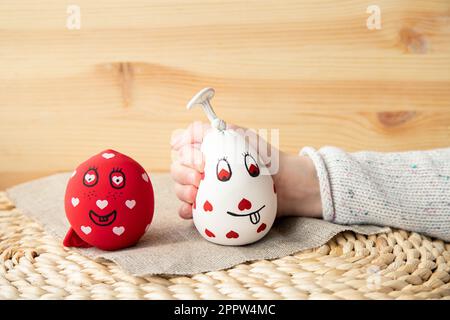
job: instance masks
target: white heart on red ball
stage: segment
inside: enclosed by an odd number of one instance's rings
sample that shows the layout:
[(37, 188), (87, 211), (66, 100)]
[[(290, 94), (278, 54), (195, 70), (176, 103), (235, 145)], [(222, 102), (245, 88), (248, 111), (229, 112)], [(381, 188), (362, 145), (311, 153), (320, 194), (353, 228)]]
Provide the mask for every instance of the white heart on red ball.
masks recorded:
[(74, 208), (75, 207), (79, 204), (79, 201), (80, 203), (79, 198), (77, 198), (73, 197), (71, 200), (71, 202)]
[(106, 159), (110, 159), (114, 157), (115, 155), (114, 153), (110, 153), (106, 152), (102, 154), (102, 157)]
[(120, 185), (123, 181), (123, 177), (119, 176), (117, 176), (112, 179), (112, 180), (115, 185)]
[(81, 226), (81, 229), (83, 233), (87, 235), (91, 233), (92, 230), (91, 227), (87, 226)]
[(96, 203), (97, 207), (101, 209), (103, 209), (108, 205), (108, 201), (106, 200), (97, 200)]
[(120, 227), (114, 227), (113, 229), (113, 233), (119, 236), (120, 236), (125, 232), (125, 228), (122, 226)]
[(136, 203), (136, 201), (134, 200), (128, 200), (125, 202), (126, 206), (130, 209), (133, 209), (135, 207)]

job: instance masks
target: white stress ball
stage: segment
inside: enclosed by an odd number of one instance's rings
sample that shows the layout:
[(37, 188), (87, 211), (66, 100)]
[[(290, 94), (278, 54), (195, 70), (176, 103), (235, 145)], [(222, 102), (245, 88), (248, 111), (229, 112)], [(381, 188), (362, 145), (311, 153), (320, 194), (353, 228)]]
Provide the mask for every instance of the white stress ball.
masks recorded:
[(188, 108), (196, 104), (202, 104), (213, 128), (204, 138), (201, 148), (205, 162), (205, 167), (193, 207), (193, 221), (198, 231), (206, 240), (223, 245), (243, 245), (252, 243), (264, 237), (270, 230), (276, 217), (277, 203), (276, 191), (272, 177), (254, 149), (247, 144), (243, 136), (233, 129), (226, 129), (226, 123), (216, 117), (209, 103), (209, 99), (214, 95), (214, 89), (206, 88), (199, 92), (189, 103)]
[(204, 174), (200, 183), (193, 209), (193, 220), (197, 229), (203, 237), (209, 241), (224, 245), (243, 245), (255, 242), (268, 233), (276, 217), (277, 199), (272, 178), (263, 164), (257, 160), (257, 154), (253, 148), (246, 147), (245, 140), (236, 131), (229, 129), (221, 131), (214, 129), (205, 136), (201, 149), (204, 155), (205, 163)]

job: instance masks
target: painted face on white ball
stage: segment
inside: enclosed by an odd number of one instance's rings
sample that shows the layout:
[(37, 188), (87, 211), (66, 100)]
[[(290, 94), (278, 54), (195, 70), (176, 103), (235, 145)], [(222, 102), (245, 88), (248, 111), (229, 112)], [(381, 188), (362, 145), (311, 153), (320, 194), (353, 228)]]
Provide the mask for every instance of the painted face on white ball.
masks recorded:
[(218, 131), (214, 129), (206, 136), (201, 148), (205, 158), (205, 169), (193, 208), (193, 217), (196, 228), (205, 239), (212, 242), (225, 245), (242, 245), (254, 242), (262, 238), (270, 229), (276, 216), (277, 202), (276, 191), (272, 178), (267, 169), (259, 159), (255, 150), (245, 142), (244, 138), (233, 130)]

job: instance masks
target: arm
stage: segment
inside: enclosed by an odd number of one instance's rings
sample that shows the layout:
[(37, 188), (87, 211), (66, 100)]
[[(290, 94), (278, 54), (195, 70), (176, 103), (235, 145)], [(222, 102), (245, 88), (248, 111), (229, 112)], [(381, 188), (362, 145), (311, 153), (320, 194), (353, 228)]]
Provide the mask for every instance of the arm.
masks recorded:
[(317, 151), (309, 147), (302, 149), (300, 158), (305, 155), (314, 163), (320, 187), (322, 211), (325, 220), (341, 224), (372, 224), (390, 226), (422, 233), (448, 241), (450, 240), (450, 148), (425, 151), (402, 152), (394, 153), (360, 152), (349, 154), (340, 149), (332, 147), (325, 147)]

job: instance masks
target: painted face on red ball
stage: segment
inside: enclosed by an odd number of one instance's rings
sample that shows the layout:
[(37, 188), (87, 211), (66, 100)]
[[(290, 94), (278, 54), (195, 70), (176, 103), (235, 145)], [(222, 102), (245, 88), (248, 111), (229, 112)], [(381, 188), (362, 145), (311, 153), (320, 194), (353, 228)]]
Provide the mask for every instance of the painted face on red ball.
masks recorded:
[(76, 234), (85, 242), (100, 249), (113, 250), (129, 246), (135, 244), (144, 233), (152, 221), (154, 205), (154, 198), (152, 186), (149, 177), (143, 168), (134, 160), (118, 152), (111, 150), (107, 150), (89, 159), (77, 167), (70, 179), (66, 190), (65, 205), (67, 218)]

